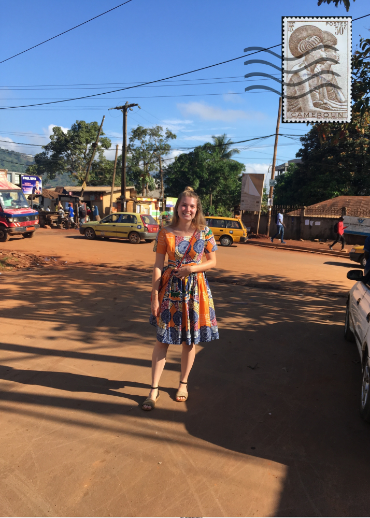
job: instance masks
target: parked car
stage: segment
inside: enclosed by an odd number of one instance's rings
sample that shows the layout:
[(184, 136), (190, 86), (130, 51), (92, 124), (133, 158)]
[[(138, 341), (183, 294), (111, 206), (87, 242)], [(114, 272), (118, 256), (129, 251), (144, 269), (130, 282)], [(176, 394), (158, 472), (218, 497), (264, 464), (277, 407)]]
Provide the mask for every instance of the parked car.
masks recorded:
[(360, 409), (361, 416), (365, 421), (370, 422), (370, 360), (369, 356), (370, 350), (370, 335), (369, 331), (370, 327), (370, 275), (364, 276), (361, 270), (350, 270), (347, 274), (348, 279), (357, 281), (349, 292), (347, 300), (344, 334), (346, 339), (351, 342), (355, 342), (359, 351), (362, 368), (362, 383)]
[(349, 256), (350, 254), (350, 260), (361, 264), (361, 265), (364, 269), (366, 265), (366, 260), (364, 254), (364, 246), (362, 245), (355, 245), (350, 251)]
[(152, 216), (148, 215), (125, 212), (117, 212), (109, 215), (99, 221), (92, 221), (82, 224), (79, 232), (84, 235), (88, 239), (94, 239), (97, 237), (109, 239), (110, 238), (117, 238), (128, 239), (133, 244), (138, 244), (142, 240), (149, 242), (153, 241), (156, 237), (159, 227), (157, 223)]
[(247, 240), (247, 231), (240, 219), (234, 218), (223, 217), (215, 216), (206, 216), (207, 225), (212, 231), (215, 237), (215, 239), (219, 241), (222, 246), (230, 246), (234, 243), (245, 243)]

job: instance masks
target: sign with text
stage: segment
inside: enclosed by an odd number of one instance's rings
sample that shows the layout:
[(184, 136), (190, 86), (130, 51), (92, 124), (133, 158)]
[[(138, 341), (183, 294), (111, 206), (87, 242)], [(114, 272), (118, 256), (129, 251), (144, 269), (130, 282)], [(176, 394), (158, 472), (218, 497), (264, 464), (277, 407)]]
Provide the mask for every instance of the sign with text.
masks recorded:
[(345, 234), (350, 234), (367, 236), (370, 235), (370, 218), (361, 217), (347, 216), (343, 216), (344, 219), (343, 224), (345, 228), (344, 231)]
[(22, 175), (21, 180), (21, 186), (22, 190), (25, 195), (29, 195), (31, 194), (35, 196), (37, 195), (41, 195), (42, 193), (42, 180), (40, 177), (36, 176), (30, 176)]
[(261, 209), (261, 203), (263, 192), (263, 188), (265, 176), (264, 174), (247, 173), (242, 175), (242, 181), (241, 198), (240, 209), (248, 211), (259, 212)]

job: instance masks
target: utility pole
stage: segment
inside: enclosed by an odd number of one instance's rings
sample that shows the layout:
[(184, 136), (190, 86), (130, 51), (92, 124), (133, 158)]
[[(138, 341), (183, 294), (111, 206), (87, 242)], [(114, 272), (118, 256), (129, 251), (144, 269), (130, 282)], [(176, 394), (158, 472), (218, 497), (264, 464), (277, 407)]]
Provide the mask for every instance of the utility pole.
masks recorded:
[(119, 106), (109, 109), (111, 110), (113, 109), (122, 111), (123, 115), (123, 134), (122, 157), (122, 167), (121, 184), (121, 188), (122, 210), (125, 211), (126, 209), (126, 173), (127, 151), (127, 114), (128, 110), (133, 111), (133, 107), (138, 106), (140, 110), (140, 106), (137, 104), (129, 104), (127, 101), (124, 106)]
[[(277, 122), (274, 147), (273, 160), (271, 174), (272, 181), (275, 177), (275, 173), (276, 159), (277, 151), (278, 139), (280, 124), (281, 115), (282, 101), (282, 97), (280, 97), (279, 100), (279, 105)], [(270, 234), (271, 216), (271, 212), (272, 208), (270, 205), (268, 213), (267, 238)], [(269, 195), (270, 200), (271, 198), (271, 202), (272, 204), (273, 195), (273, 191), (274, 187), (272, 185), (270, 188)]]
[(112, 212), (113, 200), (113, 192), (115, 183), (116, 171), (117, 162), (119, 145), (117, 143), (116, 148), (115, 159), (113, 177), (111, 190), (110, 207), (110, 213)]
[(93, 161), (98, 144), (103, 125), (105, 119), (104, 115), (98, 132), (98, 134), (95, 143), (92, 144), (93, 151), (87, 168), (85, 177), (84, 182), (83, 182), (81, 191), (80, 198), (83, 198), (85, 188), (86, 188), (87, 183), (89, 176), (90, 169)]
[(162, 203), (162, 212), (165, 211), (165, 202), (164, 189), (163, 174), (162, 167), (161, 156), (160, 154), (158, 155), (160, 172), (161, 184)]

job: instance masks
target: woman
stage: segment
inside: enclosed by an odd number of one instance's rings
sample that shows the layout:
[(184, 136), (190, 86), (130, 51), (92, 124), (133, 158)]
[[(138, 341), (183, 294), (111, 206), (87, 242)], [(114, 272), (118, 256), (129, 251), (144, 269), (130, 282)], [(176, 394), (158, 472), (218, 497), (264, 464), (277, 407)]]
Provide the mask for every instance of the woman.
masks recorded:
[[(159, 396), (158, 386), (164, 367), (169, 344), (182, 344), (180, 385), (175, 400), (183, 403), (188, 399), (187, 385), (188, 377), (195, 359), (195, 344), (206, 342), (219, 338), (218, 330), (212, 295), (204, 272), (216, 266), (216, 243), (212, 233), (205, 223), (200, 200), (192, 188), (188, 187), (178, 197), (171, 225), (164, 228), (158, 233), (154, 248), (156, 258), (153, 270), (151, 312), (150, 323), (157, 327), (157, 338), (152, 357), (152, 386), (149, 396), (142, 405), (142, 409), (148, 411), (153, 409)], [(163, 268), (166, 253), (168, 257), (168, 266)], [(206, 261), (202, 263), (202, 257), (205, 252)]]

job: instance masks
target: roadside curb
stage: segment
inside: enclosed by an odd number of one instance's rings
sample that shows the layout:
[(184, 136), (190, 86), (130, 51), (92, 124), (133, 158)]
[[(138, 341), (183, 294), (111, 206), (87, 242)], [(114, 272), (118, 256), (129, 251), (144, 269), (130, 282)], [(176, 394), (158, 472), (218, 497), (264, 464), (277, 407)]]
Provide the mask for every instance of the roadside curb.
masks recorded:
[(322, 249), (314, 249), (306, 247), (300, 247), (289, 245), (277, 245), (266, 243), (252, 241), (248, 240), (246, 244), (268, 248), (283, 250), (287, 250), (291, 251), (300, 252), (311, 253), (321, 255), (326, 255), (334, 257), (339, 257), (349, 259), (349, 253), (347, 252), (334, 251), (330, 251)]

